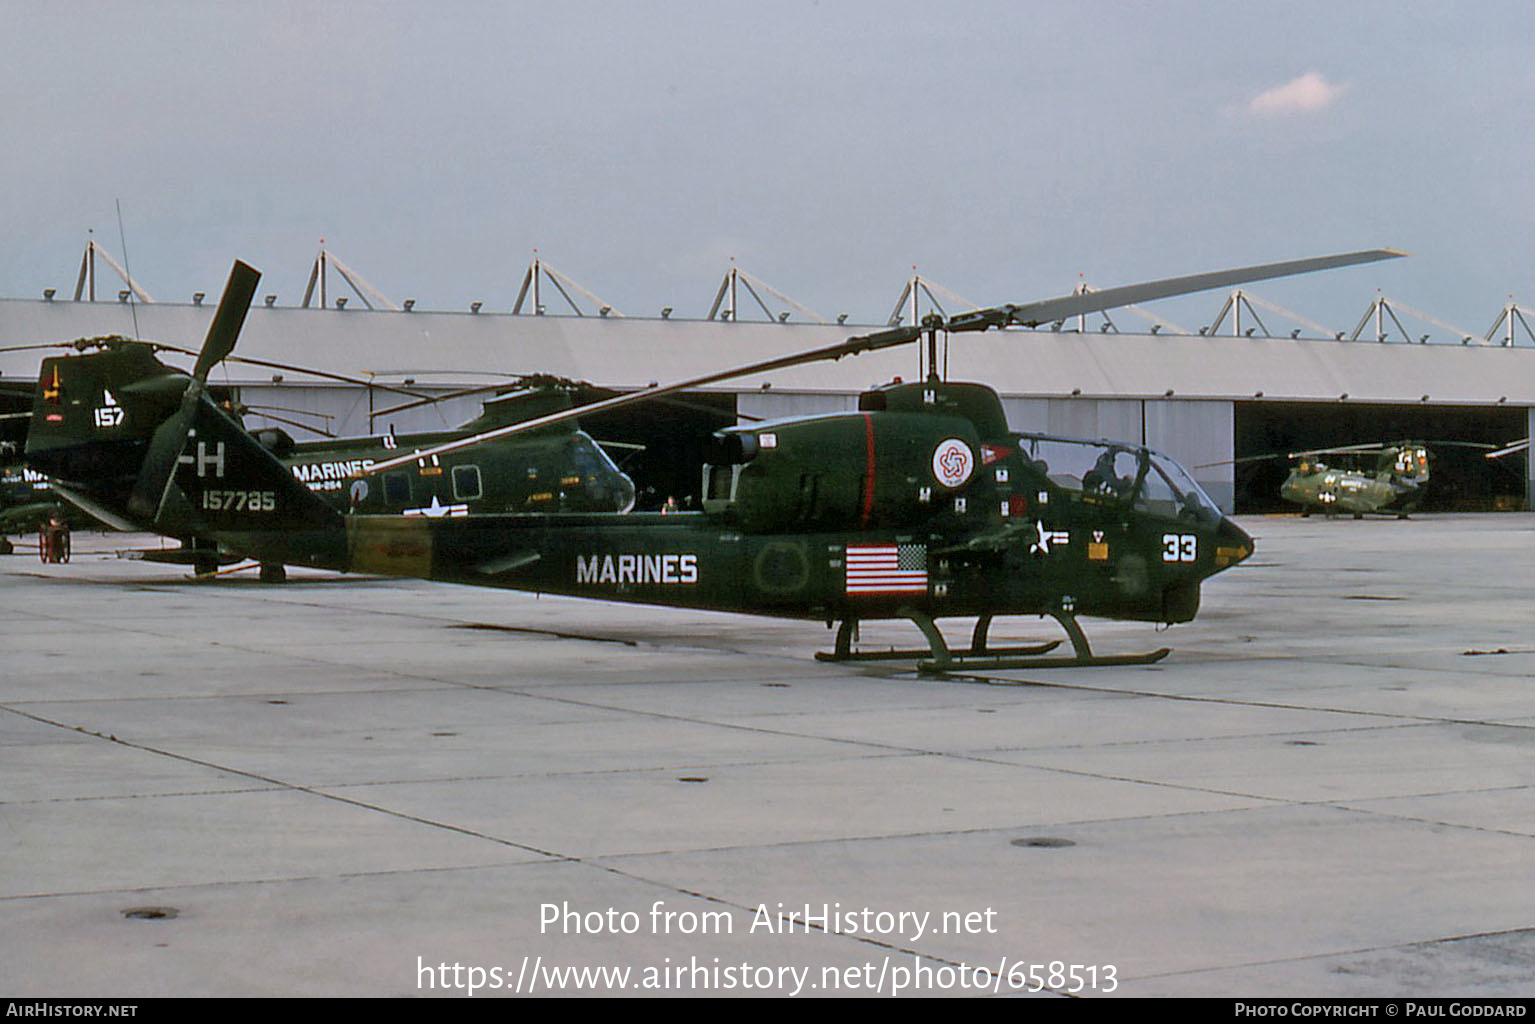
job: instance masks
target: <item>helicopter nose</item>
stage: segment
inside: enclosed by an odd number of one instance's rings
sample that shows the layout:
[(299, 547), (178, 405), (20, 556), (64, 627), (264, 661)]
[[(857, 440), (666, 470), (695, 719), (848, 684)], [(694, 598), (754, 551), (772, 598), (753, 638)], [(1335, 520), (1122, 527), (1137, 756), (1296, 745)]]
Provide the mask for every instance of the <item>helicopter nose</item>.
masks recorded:
[(1251, 556), (1255, 546), (1252, 537), (1228, 518), (1223, 518), (1219, 524), (1216, 532), (1215, 567), (1218, 571), (1237, 564)]

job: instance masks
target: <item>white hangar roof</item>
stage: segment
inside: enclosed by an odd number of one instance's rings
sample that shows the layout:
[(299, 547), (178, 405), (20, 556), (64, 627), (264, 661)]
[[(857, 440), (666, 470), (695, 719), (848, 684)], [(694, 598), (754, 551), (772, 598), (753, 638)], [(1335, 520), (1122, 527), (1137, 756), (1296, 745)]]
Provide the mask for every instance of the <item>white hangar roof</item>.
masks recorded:
[[(947, 347), (951, 377), (988, 381), (1006, 396), (1195, 399), (1372, 402), (1535, 406), (1535, 348), (1490, 345), (1421, 344), (1305, 339), (1063, 332), (1020, 330), (954, 335)], [(548, 372), (619, 389), (677, 380), (829, 344), (882, 327), (629, 318), (316, 309), (255, 306), (249, 314), (235, 355), (390, 383), (411, 377), (423, 385), (475, 385), (501, 374)], [(134, 336), (192, 350), (201, 346), (214, 306), (0, 299), (0, 347), (46, 344), (105, 334)], [(914, 346), (798, 368), (718, 386), (723, 390), (754, 391), (764, 386), (796, 392), (852, 393), (895, 376), (915, 377), (920, 368)], [(274, 371), (289, 385), (307, 380), (295, 373), (231, 361), (215, 375), (231, 383), (270, 384)], [(47, 349), (0, 352), (0, 380), (35, 379)], [(192, 358), (171, 356), (166, 361), (189, 366)]]

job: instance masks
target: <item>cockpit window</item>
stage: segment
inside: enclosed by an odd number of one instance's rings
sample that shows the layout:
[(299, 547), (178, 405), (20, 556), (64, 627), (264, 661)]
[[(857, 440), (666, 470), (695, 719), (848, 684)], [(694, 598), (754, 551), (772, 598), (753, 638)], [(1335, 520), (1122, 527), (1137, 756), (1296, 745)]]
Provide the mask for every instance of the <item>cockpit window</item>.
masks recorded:
[(1096, 497), (1129, 500), (1139, 474), (1139, 450), (1127, 447), (1054, 438), (1025, 436), (1019, 438), (1022, 453), (1057, 486)]
[(569, 448), (569, 457), (576, 474), (580, 476), (588, 499), (597, 510), (625, 513), (632, 509), (637, 496), (632, 480), (620, 470), (600, 445), (586, 435), (577, 433)]
[(1171, 518), (1208, 520), (1221, 518), (1218, 507), (1180, 465), (1166, 456), (1143, 447), (1111, 442), (1093, 442), (1025, 435), (1018, 438), (1022, 453), (1057, 486), (1080, 494), (1085, 501), (1109, 504), (1126, 503), (1140, 510)]
[[(1148, 474), (1148, 486), (1146, 492), (1149, 498), (1165, 485), (1168, 500), (1174, 503), (1178, 517), (1210, 521), (1219, 520), (1222, 516), (1218, 506), (1180, 464), (1165, 455), (1147, 450), (1153, 472)], [(1153, 473), (1157, 482), (1153, 483)]]

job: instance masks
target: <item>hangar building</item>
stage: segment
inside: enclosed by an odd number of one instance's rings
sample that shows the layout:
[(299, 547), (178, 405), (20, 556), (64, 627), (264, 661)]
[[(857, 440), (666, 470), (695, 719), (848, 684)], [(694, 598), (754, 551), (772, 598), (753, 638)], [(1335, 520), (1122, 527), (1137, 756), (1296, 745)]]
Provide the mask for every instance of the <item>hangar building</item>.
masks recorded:
[[(1102, 332), (1070, 322), (1062, 327), (956, 335), (945, 357), (953, 378), (983, 380), (1000, 391), (1014, 430), (1140, 441), (1174, 456), (1225, 509), (1246, 512), (1276, 510), (1285, 460), (1232, 464), (1247, 456), (1372, 441), (1453, 439), (1501, 446), (1535, 434), (1535, 347), (1470, 339), (1460, 343), (1412, 343), (1322, 338)], [(273, 365), (231, 361), (216, 370), (211, 383), (229, 388), (243, 405), (281, 407), (271, 414), (342, 434), (440, 429), (473, 419), (483, 393), (399, 411), (413, 394), (442, 396), (507, 380), (509, 375), (544, 373), (587, 383), (593, 393), (629, 390), (820, 347), (881, 328), (797, 322), (343, 308), (296, 308), (257, 303), (248, 317), (235, 355)], [(711, 432), (738, 420), (851, 410), (864, 387), (920, 373), (916, 346), (724, 383), (664, 409), (627, 412), (584, 424), (599, 439), (645, 445), (626, 465), (642, 488), (641, 504), (697, 492), (698, 443)], [(14, 348), (119, 333), (194, 351), (201, 346), (214, 303), (0, 299), (0, 384), (34, 381), (47, 350)], [(1473, 451), (1438, 450), (1426, 510), (1527, 508), (1535, 485), (1527, 455), (1489, 462)], [(9, 389), (8, 409), (27, 408), (27, 400)], [(165, 361), (190, 367), (193, 357), (170, 354)], [(315, 436), (290, 425), (295, 437)]]

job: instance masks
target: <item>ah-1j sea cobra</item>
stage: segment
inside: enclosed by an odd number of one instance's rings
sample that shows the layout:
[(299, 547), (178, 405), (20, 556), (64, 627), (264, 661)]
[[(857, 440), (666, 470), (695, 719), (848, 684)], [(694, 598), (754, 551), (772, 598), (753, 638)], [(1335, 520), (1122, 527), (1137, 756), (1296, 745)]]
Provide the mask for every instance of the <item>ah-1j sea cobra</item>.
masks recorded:
[[(1172, 624), (1191, 620), (1199, 610), (1200, 581), (1250, 556), (1254, 545), (1175, 461), (1137, 443), (1076, 440), (1010, 431), (997, 393), (986, 384), (945, 381), (938, 372), (938, 335), (1042, 323), (1130, 303), (1403, 255), (1393, 250), (1372, 250), (1203, 274), (976, 311), (850, 338), (838, 344), (634, 392), (373, 464), (370, 474), (513, 434), (545, 430), (574, 418), (738, 377), (926, 340), (927, 379), (879, 386), (860, 395), (858, 411), (737, 426), (717, 433), (703, 471), (704, 510), (690, 513), (515, 513), (432, 519), (343, 513), (325, 502), (206, 395), (207, 370), (231, 351), (259, 273), (238, 262), (178, 407), (154, 431), (126, 501), (133, 512), (167, 533), (192, 531), (267, 562), (643, 603), (841, 623), (831, 660), (865, 658), (851, 647), (860, 620), (908, 618), (925, 634), (928, 650), (898, 653), (928, 670), (1150, 663), (1169, 652), (1102, 657), (1093, 653), (1077, 619), (1084, 615)], [(1050, 615), (1063, 626), (1075, 649), (1070, 657), (1044, 657), (1059, 641), (1026, 648), (988, 648), (989, 624), (1000, 615)], [(968, 650), (951, 651), (935, 621), (956, 616), (977, 619)], [(69, 445), (34, 417), (28, 455)]]

